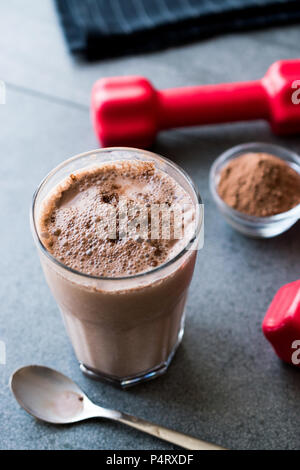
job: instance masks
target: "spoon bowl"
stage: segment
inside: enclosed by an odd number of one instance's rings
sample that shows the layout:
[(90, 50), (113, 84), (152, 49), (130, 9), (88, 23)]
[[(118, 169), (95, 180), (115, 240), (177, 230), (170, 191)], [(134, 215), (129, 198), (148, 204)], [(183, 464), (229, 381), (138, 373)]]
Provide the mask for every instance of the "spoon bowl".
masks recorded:
[(59, 372), (47, 367), (32, 365), (17, 370), (12, 376), (10, 382), (11, 389), (18, 403), (29, 413), (39, 419), (50, 423), (63, 424), (72, 423), (86, 419), (92, 415), (86, 411), (91, 411), (91, 407), (92, 403), (77, 385), (70, 379)]

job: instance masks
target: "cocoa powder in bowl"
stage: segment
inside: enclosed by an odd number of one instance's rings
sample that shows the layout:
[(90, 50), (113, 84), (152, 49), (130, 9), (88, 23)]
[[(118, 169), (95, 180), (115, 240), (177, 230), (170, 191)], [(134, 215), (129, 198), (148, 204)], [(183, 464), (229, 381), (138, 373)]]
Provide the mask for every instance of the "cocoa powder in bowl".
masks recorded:
[(260, 217), (270, 216), (288, 211), (300, 203), (300, 174), (298, 173), (283, 160), (273, 155), (265, 153), (246, 153), (233, 159), (221, 170), (218, 191), (219, 195), (224, 201), (228, 205), (236, 210), (249, 215)]

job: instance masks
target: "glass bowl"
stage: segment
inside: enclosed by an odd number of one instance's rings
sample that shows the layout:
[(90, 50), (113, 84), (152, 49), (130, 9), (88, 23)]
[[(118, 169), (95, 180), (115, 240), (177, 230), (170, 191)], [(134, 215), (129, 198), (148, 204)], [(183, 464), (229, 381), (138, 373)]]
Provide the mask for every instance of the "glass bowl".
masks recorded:
[(252, 152), (260, 152), (271, 154), (280, 158), (284, 161), (300, 174), (300, 157), (295, 153), (282, 147), (272, 144), (255, 142), (239, 145), (231, 148), (220, 155), (213, 164), (210, 171), (210, 189), (215, 202), (218, 208), (228, 223), (238, 231), (247, 236), (257, 238), (268, 238), (276, 236), (284, 232), (294, 225), (300, 218), (300, 204), (288, 211), (271, 216), (263, 217), (258, 217), (242, 213), (228, 206), (219, 195), (217, 190), (219, 182), (221, 170), (229, 161), (245, 153)]

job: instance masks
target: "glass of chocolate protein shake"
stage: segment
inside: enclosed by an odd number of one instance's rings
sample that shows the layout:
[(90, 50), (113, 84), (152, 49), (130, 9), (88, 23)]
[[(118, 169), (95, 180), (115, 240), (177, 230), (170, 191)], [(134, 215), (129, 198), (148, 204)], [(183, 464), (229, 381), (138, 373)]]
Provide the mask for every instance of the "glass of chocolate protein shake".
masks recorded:
[(65, 326), (72, 343), (82, 371), (91, 377), (106, 379), (124, 387), (155, 377), (165, 372), (182, 338), (184, 325), (184, 311), (189, 285), (192, 277), (203, 221), (203, 210), (200, 198), (192, 182), (185, 172), (169, 160), (150, 152), (128, 148), (105, 148), (78, 155), (64, 162), (52, 171), (41, 183), (34, 195), (31, 218), (32, 231), (46, 279), (61, 311)]

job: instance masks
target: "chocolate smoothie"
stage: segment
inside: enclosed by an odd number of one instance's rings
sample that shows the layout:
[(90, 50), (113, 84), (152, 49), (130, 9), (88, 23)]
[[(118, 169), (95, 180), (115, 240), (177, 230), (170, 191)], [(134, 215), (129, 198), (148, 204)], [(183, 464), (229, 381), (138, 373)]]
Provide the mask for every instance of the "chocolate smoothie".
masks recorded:
[[(43, 249), (40, 253), (45, 276), (62, 313), (65, 324), (76, 354), (83, 370), (101, 377), (111, 379), (124, 386), (163, 372), (166, 368), (182, 336), (185, 300), (195, 264), (197, 237), (197, 210), (195, 196), (189, 187), (190, 193), (166, 171), (161, 169), (153, 154), (139, 151), (104, 149), (98, 153), (113, 152), (113, 157), (108, 161), (87, 162), (86, 166), (80, 166), (55, 184), (46, 192), (34, 214), (36, 234)], [(184, 250), (192, 239), (192, 249)], [(128, 159), (124, 159), (124, 153), (130, 154)]]

